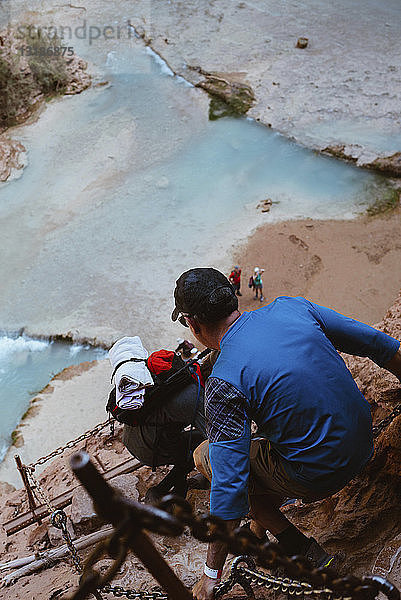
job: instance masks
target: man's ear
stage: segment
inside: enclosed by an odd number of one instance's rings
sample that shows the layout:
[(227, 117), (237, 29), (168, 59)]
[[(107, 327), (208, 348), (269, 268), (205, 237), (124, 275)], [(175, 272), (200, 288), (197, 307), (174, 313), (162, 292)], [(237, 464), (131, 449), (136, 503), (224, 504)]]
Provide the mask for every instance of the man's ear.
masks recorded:
[(194, 335), (196, 335), (201, 332), (200, 331), (199, 323), (195, 317), (186, 317), (187, 322), (189, 325)]

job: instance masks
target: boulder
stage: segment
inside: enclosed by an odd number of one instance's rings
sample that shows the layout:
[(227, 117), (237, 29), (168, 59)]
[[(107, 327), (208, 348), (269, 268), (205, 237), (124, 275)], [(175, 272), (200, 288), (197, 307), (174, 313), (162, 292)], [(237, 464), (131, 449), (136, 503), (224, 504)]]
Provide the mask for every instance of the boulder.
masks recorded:
[[(94, 510), (93, 503), (91, 499), (83, 488), (79, 486), (73, 493), (71, 509), (71, 519), (75, 532), (77, 536), (85, 535), (96, 530), (101, 526), (102, 522)], [(112, 486), (119, 491), (125, 496), (133, 500), (138, 500), (138, 492), (136, 486), (138, 481), (137, 477), (131, 474), (124, 474), (116, 477), (110, 482)]]
[(37, 550), (42, 549), (48, 545), (49, 540), (48, 531), (48, 527), (47, 523), (42, 523), (41, 525), (37, 525), (34, 529), (31, 529), (29, 535), (27, 543), (28, 547)]
[(83, 488), (79, 487), (73, 492), (71, 508), (71, 520), (77, 536), (85, 535), (97, 529), (101, 526), (102, 522), (94, 510), (93, 503), (91, 499)]
[(308, 45), (309, 39), (306, 37), (299, 37), (296, 44), (296, 47), (301, 49), (305, 49)]
[(112, 486), (119, 491), (126, 497), (137, 502), (139, 497), (139, 493), (137, 489), (138, 478), (132, 474), (126, 474), (115, 477), (111, 482)]
[(196, 84), (196, 86), (201, 88), (208, 92), (211, 97), (211, 101), (209, 113), (209, 117), (211, 120), (225, 116), (240, 116), (246, 114), (253, 104), (255, 100), (255, 96), (252, 88), (248, 85), (230, 78), (228, 74), (221, 76), (214, 74), (207, 74), (206, 79)]

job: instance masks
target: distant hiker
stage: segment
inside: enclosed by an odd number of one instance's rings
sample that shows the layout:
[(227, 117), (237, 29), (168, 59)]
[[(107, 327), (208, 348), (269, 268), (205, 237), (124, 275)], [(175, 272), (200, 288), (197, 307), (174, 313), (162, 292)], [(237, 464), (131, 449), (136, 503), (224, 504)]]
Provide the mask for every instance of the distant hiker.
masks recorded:
[(262, 275), (264, 271), (264, 269), (260, 269), (259, 267), (255, 267), (254, 269), (253, 278), (253, 286), (255, 293), (254, 299), (258, 299), (258, 294), (260, 294), (260, 302), (264, 301), (263, 292), (263, 286)]
[(242, 293), (240, 292), (241, 278), (241, 270), (239, 266), (234, 266), (232, 271), (229, 277), (229, 280), (232, 284), (238, 296), (242, 296)]
[[(315, 567), (331, 565), (334, 557), (327, 553), (314, 538), (306, 536), (289, 521), (280, 510), (286, 498), (296, 498), (311, 502), (330, 496), (341, 489), (367, 464), (373, 452), (371, 408), (356, 385), (338, 351), (368, 357), (401, 379), (401, 353), (399, 341), (371, 327), (299, 297), (280, 297), (265, 307), (241, 314), (238, 310), (238, 300), (231, 284), (223, 274), (213, 268), (197, 268), (184, 272), (177, 281), (174, 294), (175, 306), (171, 319), (185, 323), (200, 343), (220, 352), (206, 384), (205, 395), (205, 411), (208, 439), (194, 451), (195, 466), (211, 481), (210, 509), (212, 514), (225, 520), (229, 529), (234, 529), (250, 510), (251, 529), (261, 540), (267, 530), (274, 535), (286, 553), (305, 555)], [(209, 544), (204, 574), (193, 590), (193, 597), (199, 600), (211, 600), (227, 555), (227, 547), (217, 540)], [(257, 435), (251, 436), (251, 421), (258, 425)]]
[[(204, 411), (204, 377), (209, 374), (211, 367), (194, 364), (190, 372), (181, 373), (176, 383), (163, 383), (186, 364), (172, 351), (161, 350), (151, 354), (144, 348), (139, 336), (122, 338), (115, 343), (108, 353), (113, 370), (112, 379), (115, 385), (109, 397), (107, 409), (113, 417), (124, 424), (123, 435), (123, 443), (131, 454), (146, 465), (153, 467), (165, 465), (173, 465), (172, 469), (158, 485), (148, 490), (145, 501), (153, 501), (170, 491), (184, 497), (188, 487), (187, 474), (194, 469), (192, 452), (206, 437)], [(205, 484), (204, 477), (192, 485), (199, 487)], [(184, 429), (191, 425), (190, 431)]]

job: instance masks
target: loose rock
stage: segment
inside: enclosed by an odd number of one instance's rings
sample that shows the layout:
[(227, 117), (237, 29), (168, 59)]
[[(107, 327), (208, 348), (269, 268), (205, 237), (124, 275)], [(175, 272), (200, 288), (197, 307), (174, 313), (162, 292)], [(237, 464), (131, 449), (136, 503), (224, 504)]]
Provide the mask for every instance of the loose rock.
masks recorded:
[(270, 198), (267, 198), (258, 203), (257, 207), (256, 208), (261, 210), (261, 212), (269, 212), (273, 202)]
[(211, 120), (225, 116), (238, 116), (246, 114), (253, 104), (255, 100), (255, 96), (253, 90), (249, 85), (235, 81), (231, 81), (228, 75), (220, 76), (208, 74), (204, 80), (195, 85), (205, 90), (212, 97), (212, 101), (217, 99), (219, 103), (211, 103), (209, 114)]
[(22, 155), (25, 151), (25, 147), (19, 141), (13, 140), (5, 136), (0, 136), (0, 181), (6, 181), (10, 176), (13, 170), (19, 170), (23, 168)]
[(306, 48), (308, 45), (309, 39), (305, 37), (299, 37), (297, 41), (296, 47), (302, 49)]

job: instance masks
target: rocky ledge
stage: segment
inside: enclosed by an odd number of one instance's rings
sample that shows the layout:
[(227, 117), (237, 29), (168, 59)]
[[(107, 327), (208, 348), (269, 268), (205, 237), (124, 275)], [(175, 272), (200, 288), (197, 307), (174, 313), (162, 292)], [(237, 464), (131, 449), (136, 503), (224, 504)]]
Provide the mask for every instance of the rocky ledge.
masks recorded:
[(322, 149), (322, 152), (341, 159), (353, 162), (358, 166), (376, 171), (388, 176), (399, 178), (401, 177), (401, 152), (397, 152), (391, 155), (378, 157), (374, 154), (366, 152), (360, 145), (356, 144), (344, 145), (346, 144), (337, 144), (339, 145), (328, 146)]

